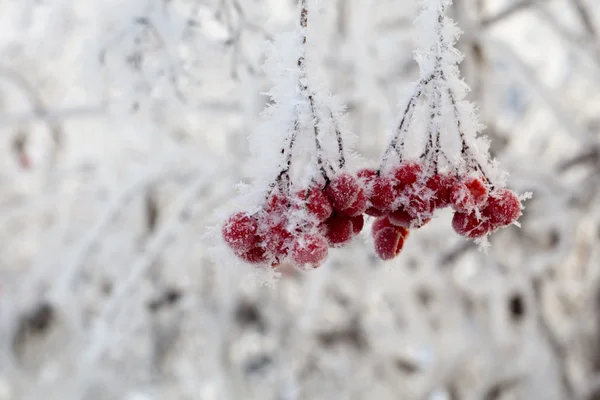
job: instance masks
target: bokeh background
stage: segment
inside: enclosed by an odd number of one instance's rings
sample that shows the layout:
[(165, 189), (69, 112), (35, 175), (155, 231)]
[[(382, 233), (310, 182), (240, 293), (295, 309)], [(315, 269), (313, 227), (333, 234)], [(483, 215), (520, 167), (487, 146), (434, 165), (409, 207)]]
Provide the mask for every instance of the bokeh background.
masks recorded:
[[(387, 264), (375, 258), (368, 234), (330, 255), (327, 265), (309, 273), (289, 271), (267, 281), (249, 267), (213, 259), (207, 230), (236, 208), (236, 185), (251, 176), (247, 138), (259, 122), (271, 83), (262, 70), (266, 41), (296, 25), (295, 0), (3, 0), (0, 11), (0, 400), (178, 400), (541, 399), (600, 399), (600, 141), (600, 3), (595, 0), (455, 0), (450, 14), (465, 32), (457, 46), (466, 55), (461, 70), (492, 142), (492, 153), (510, 174), (509, 186), (519, 192), (533, 192), (518, 226), (493, 234), (488, 254), (453, 233), (447, 212), (411, 236), (401, 256)], [(310, 30), (323, 50), (320, 62), (327, 85), (348, 107), (348, 121), (365, 165), (377, 163), (399, 111), (399, 95), (419, 74), (413, 55), (417, 0), (311, 0)]]

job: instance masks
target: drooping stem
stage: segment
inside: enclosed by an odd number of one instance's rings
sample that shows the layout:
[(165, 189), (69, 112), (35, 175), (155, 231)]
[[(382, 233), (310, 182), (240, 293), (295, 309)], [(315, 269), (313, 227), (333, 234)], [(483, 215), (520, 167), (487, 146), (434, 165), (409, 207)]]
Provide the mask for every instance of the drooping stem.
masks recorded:
[(298, 60), (298, 66), (301, 72), (299, 81), (300, 91), (304, 94), (308, 101), (313, 119), (313, 128), (315, 140), (315, 145), (317, 157), (317, 164), (327, 186), (330, 180), (326, 168), (326, 161), (323, 156), (323, 149), (320, 140), (320, 131), (318, 127), (319, 121), (315, 106), (314, 95), (309, 89), (305, 62), (306, 52), (308, 13), (307, 0), (300, 0), (300, 31), (302, 36), (300, 56)]

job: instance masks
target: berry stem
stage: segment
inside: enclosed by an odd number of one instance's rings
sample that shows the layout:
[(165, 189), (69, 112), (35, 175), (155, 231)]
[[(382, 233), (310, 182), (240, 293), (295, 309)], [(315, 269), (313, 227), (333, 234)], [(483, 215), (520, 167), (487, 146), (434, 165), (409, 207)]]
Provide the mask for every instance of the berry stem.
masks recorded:
[(401, 162), (402, 160), (402, 151), (404, 147), (404, 143), (405, 135), (402, 136), (402, 140), (399, 144), (400, 135), (408, 129), (408, 125), (412, 116), (412, 111), (413, 111), (417, 101), (421, 96), (424, 89), (435, 76), (435, 74), (431, 74), (431, 75), (421, 80), (418, 84), (405, 109), (399, 125), (382, 158), (379, 170), (382, 170), (387, 159), (392, 150), (396, 150)]
[[(326, 163), (323, 156), (323, 149), (319, 137), (320, 133), (318, 128), (319, 118), (316, 112), (314, 99), (314, 95), (308, 86), (308, 77), (307, 77), (305, 61), (307, 36), (306, 32), (308, 20), (308, 9), (306, 0), (300, 0), (300, 23), (302, 39), (301, 44), (301, 53), (298, 59), (298, 66), (301, 72), (300, 79), (299, 78), (300, 91), (307, 97), (313, 119), (313, 128), (315, 139), (315, 144), (317, 156), (317, 164), (327, 186), (330, 181), (325, 165)], [(305, 83), (302, 83), (303, 79)]]

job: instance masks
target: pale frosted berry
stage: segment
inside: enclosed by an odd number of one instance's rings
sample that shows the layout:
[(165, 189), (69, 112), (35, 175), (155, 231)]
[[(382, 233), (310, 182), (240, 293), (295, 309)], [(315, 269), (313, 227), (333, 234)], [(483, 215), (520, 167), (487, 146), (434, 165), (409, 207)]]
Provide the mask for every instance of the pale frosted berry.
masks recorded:
[(473, 239), (481, 238), (489, 233), (494, 229), (489, 219), (485, 217), (478, 218), (475, 212), (469, 213), (455, 212), (452, 221), (452, 227), (459, 235)]
[(487, 203), (482, 213), (486, 216), (495, 227), (500, 227), (509, 225), (517, 220), (521, 214), (521, 204), (519, 198), (513, 191), (506, 189), (499, 189), (494, 191), (489, 195)]
[(324, 191), (336, 211), (341, 211), (353, 206), (353, 204), (356, 200), (358, 192), (362, 189), (359, 184), (356, 178), (351, 175), (346, 173), (342, 173), (334, 177)]
[(313, 186), (307, 190), (302, 190), (297, 193), (297, 197), (299, 200), (295, 205), (296, 208), (301, 207), (305, 207), (310, 216), (314, 217), (319, 223), (325, 221), (333, 213), (333, 208), (327, 196), (317, 187)]
[(375, 252), (380, 259), (385, 260), (389, 260), (395, 258), (401, 251), (405, 241), (408, 236), (409, 232), (407, 229), (400, 227), (385, 227), (378, 230), (374, 237), (374, 242)]
[(240, 258), (248, 263), (253, 264), (258, 264), (267, 263), (268, 259), (266, 250), (260, 245), (257, 245), (246, 251), (237, 253)]
[(352, 221), (353, 231), (353, 235), (355, 236), (359, 234), (362, 230), (364, 227), (364, 216), (361, 214), (354, 217), (350, 217), (351, 223)]
[(370, 208), (374, 208), (381, 211), (389, 211), (395, 199), (395, 193), (392, 180), (385, 176), (378, 175), (376, 170), (372, 169), (364, 169), (359, 171), (357, 175), (362, 181), (366, 189), (367, 197), (370, 203)]
[(423, 217), (415, 217), (408, 213), (405, 209), (401, 207), (388, 215), (389, 220), (391, 224), (409, 229), (412, 228), (419, 228), (430, 222), (432, 218), (431, 216)]
[(488, 195), (488, 190), (483, 178), (468, 177), (460, 181), (456, 181), (451, 188), (450, 193), (450, 199), (453, 209), (460, 212), (470, 212), (476, 208), (483, 206), (487, 199)]
[(409, 213), (414, 218), (419, 218), (423, 219), (430, 218), (433, 214), (436, 206), (432, 200), (433, 195), (430, 189), (423, 187), (412, 187), (407, 190), (403, 199), (403, 204), (405, 211)]
[(438, 173), (432, 176), (428, 179), (426, 183), (426, 187), (432, 191), (432, 200), (434, 204), (435, 208), (444, 208), (450, 205), (450, 192), (453, 185), (454, 181), (453, 177), (443, 174)]
[(354, 234), (353, 229), (353, 223), (350, 217), (343, 215), (334, 215), (323, 224), (323, 232), (328, 244), (332, 247), (340, 247), (350, 241)]
[(327, 240), (321, 235), (308, 233), (300, 235), (295, 241), (291, 250), (291, 258), (296, 264), (301, 265), (310, 264), (315, 268), (321, 265), (327, 259), (328, 251)]
[(275, 256), (281, 257), (285, 257), (288, 253), (292, 238), (293, 238), (292, 234), (286, 228), (285, 224), (278, 224), (274, 226), (268, 227), (264, 235), (264, 239), (263, 239), (265, 247), (269, 252)]
[(289, 197), (279, 192), (275, 192), (268, 197), (267, 202), (264, 209), (267, 213), (282, 212), (286, 210), (290, 206), (290, 201)]
[(406, 161), (397, 166), (393, 171), (394, 183), (397, 188), (401, 190), (405, 187), (414, 184), (419, 178), (422, 173), (422, 167), (419, 163), (412, 161)]
[(239, 212), (230, 216), (225, 222), (222, 228), (222, 237), (232, 250), (238, 253), (246, 252), (253, 248), (258, 243), (258, 238), (257, 234), (258, 230), (258, 221), (253, 217), (244, 212)]

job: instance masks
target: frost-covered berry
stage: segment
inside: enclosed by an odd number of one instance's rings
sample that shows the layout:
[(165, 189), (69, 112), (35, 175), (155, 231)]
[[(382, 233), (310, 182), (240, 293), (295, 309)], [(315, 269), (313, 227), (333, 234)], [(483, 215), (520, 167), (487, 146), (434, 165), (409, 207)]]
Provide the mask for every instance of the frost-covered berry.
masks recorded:
[(332, 247), (341, 247), (352, 239), (354, 232), (353, 223), (350, 217), (343, 215), (334, 215), (323, 224), (323, 233), (328, 243)]
[(364, 227), (364, 216), (361, 214), (354, 217), (350, 217), (351, 223), (352, 221), (353, 232), (353, 236), (357, 235), (361, 232)]
[(302, 265), (309, 264), (316, 268), (322, 264), (327, 259), (328, 251), (327, 240), (322, 235), (307, 233), (308, 234), (303, 234), (296, 238), (296, 239), (291, 250), (291, 259), (298, 265)]
[(368, 199), (370, 203), (370, 208), (374, 208), (381, 211), (389, 211), (395, 199), (395, 194), (393, 184), (389, 177), (378, 175), (376, 170), (372, 169), (363, 169), (358, 172), (357, 175), (365, 187)]
[(492, 231), (493, 227), (489, 219), (485, 217), (478, 218), (475, 212), (469, 213), (455, 212), (452, 221), (452, 227), (459, 235), (473, 239), (477, 239), (486, 235)]
[(406, 161), (397, 166), (393, 171), (394, 183), (397, 188), (401, 190), (405, 187), (414, 184), (418, 180), (421, 175), (423, 170), (422, 166), (418, 163), (413, 161)]
[(497, 189), (490, 194), (485, 207), (481, 213), (488, 217), (491, 223), (495, 227), (507, 226), (516, 221), (521, 214), (521, 204), (517, 194), (508, 189)]
[(237, 212), (229, 217), (225, 222), (222, 228), (222, 236), (224, 240), (234, 252), (239, 253), (245, 252), (250, 250), (257, 244), (258, 240), (257, 234), (258, 230), (258, 221), (253, 217), (244, 212)]
[(240, 258), (248, 263), (253, 264), (259, 264), (266, 263), (268, 260), (267, 253), (265, 249), (259, 245), (257, 245), (246, 251), (237, 253)]
[(302, 190), (297, 193), (297, 198), (300, 200), (295, 204), (295, 208), (301, 207), (299, 208), (305, 207), (310, 216), (314, 217), (319, 223), (327, 220), (333, 212), (333, 208), (327, 196), (317, 187), (314, 186), (306, 190)]
[(281, 223), (276, 225), (268, 227), (265, 232), (263, 241), (265, 247), (269, 252), (275, 256), (280, 257), (285, 257), (288, 253), (291, 242), (293, 237), (291, 233), (286, 228), (285, 224)]
[(279, 192), (275, 192), (268, 197), (267, 202), (264, 209), (267, 213), (282, 212), (286, 210), (290, 206), (290, 201), (289, 197)]
[(336, 211), (341, 211), (350, 207), (351, 207), (356, 200), (357, 195), (361, 188), (356, 178), (347, 173), (341, 173), (333, 178), (324, 191)]
[(374, 237), (374, 242), (375, 252), (380, 259), (385, 260), (389, 260), (395, 258), (401, 251), (405, 241), (408, 236), (409, 232), (407, 229), (400, 227), (385, 227), (378, 230)]
[(395, 225), (391, 223), (388, 216), (380, 218), (377, 218), (372, 225), (372, 235), (375, 237), (377, 233), (381, 230), (385, 228), (395, 228)]
[(363, 214), (367, 209), (368, 206), (366, 193), (362, 187), (360, 187), (357, 192), (354, 200), (351, 205), (338, 211), (341, 213), (353, 217)]
[(452, 177), (448, 175), (438, 173), (432, 176), (428, 179), (426, 183), (426, 187), (432, 191), (432, 200), (434, 203), (435, 208), (444, 208), (450, 205), (450, 192), (454, 182)]
[(488, 190), (484, 178), (468, 177), (460, 181), (456, 181), (452, 186), (450, 190), (450, 202), (454, 210), (468, 213), (475, 209), (484, 205), (488, 196)]
[(402, 200), (403, 208), (414, 218), (425, 219), (430, 218), (434, 215), (435, 207), (431, 190), (425, 187), (417, 187), (413, 186), (406, 191)]
[(432, 217), (428, 216), (419, 218), (420, 217), (415, 217), (408, 213), (405, 209), (402, 207), (390, 213), (388, 216), (390, 223), (396, 226), (403, 227), (408, 229), (413, 228), (419, 228), (431, 221)]

